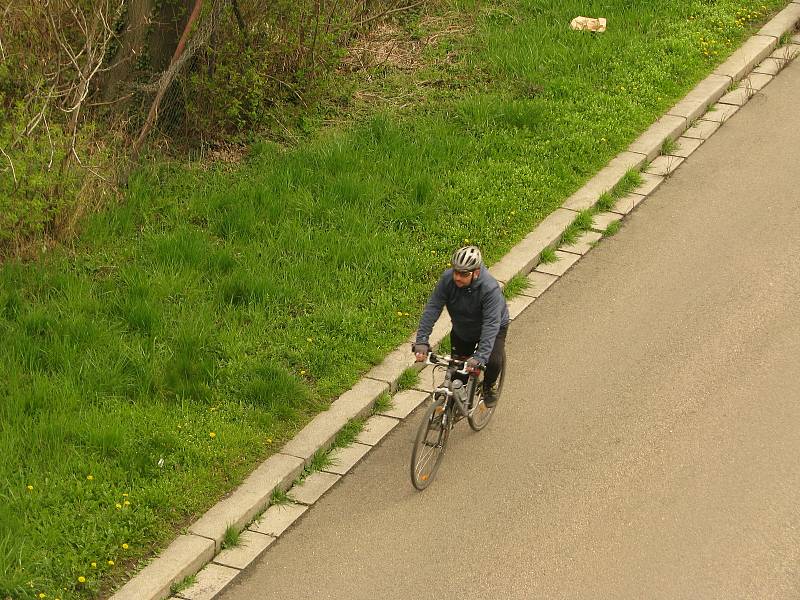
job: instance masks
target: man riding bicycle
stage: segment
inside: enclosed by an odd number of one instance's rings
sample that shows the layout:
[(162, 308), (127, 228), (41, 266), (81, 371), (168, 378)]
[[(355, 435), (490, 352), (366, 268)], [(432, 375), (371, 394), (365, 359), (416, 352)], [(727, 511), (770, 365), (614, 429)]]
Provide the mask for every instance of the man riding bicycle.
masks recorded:
[(497, 402), (496, 382), (505, 362), (505, 340), (510, 318), (506, 302), (498, 283), (483, 264), (480, 250), (473, 245), (457, 249), (451, 259), (452, 266), (442, 274), (424, 309), (417, 332), (416, 341), (412, 348), (418, 362), (424, 361), (430, 349), (429, 336), (445, 305), (452, 320), (451, 340), (452, 354), (469, 358), (467, 362), (467, 369), (477, 370), (485, 367), (483, 397), (485, 405), (491, 409)]

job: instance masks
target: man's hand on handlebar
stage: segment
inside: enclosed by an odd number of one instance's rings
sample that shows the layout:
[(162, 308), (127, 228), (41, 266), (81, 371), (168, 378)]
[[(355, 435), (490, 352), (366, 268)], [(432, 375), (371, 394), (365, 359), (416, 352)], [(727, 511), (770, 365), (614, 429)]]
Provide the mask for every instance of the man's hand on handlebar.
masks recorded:
[(430, 346), (427, 344), (413, 344), (412, 349), (415, 355), (416, 362), (423, 362), (427, 360), (428, 353), (430, 352)]
[(465, 364), (465, 369), (469, 372), (476, 374), (485, 366), (482, 361), (474, 357), (470, 357)]

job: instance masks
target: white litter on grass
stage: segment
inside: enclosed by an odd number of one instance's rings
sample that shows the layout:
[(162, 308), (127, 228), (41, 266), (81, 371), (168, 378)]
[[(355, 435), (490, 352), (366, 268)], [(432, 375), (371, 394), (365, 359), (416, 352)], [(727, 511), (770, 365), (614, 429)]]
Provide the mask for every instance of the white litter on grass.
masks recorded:
[(571, 21), (570, 26), (572, 30), (583, 30), (595, 32), (602, 32), (606, 31), (607, 20), (604, 18), (593, 18), (581, 16), (578, 16)]

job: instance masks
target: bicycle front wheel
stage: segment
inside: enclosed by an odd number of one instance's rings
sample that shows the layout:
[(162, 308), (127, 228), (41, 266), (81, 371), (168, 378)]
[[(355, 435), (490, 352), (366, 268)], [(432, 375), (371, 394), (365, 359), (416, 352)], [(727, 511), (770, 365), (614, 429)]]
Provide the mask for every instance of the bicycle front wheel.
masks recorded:
[[(473, 401), (476, 403), (476, 407), (469, 416), (468, 421), (471, 428), (476, 432), (481, 430), (487, 425), (494, 413), (496, 406), (490, 408), (485, 405), (483, 401), (483, 388), (482, 384), (477, 384), (474, 393)], [(505, 372), (505, 367), (500, 372), (496, 385), (498, 398), (502, 391), (503, 383)]]
[(438, 469), (444, 454), (449, 436), (450, 426), (446, 408), (446, 399), (445, 395), (438, 395), (427, 410), (418, 430), (412, 452), (410, 470), (412, 484), (418, 490), (423, 490), (430, 484)]

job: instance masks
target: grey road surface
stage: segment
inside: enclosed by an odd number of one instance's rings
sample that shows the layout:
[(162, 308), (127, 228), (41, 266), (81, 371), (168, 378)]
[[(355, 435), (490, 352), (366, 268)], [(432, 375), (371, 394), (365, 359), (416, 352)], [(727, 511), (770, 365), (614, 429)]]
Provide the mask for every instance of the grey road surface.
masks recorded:
[(421, 494), (408, 483), (408, 460), (419, 413), (398, 428), (226, 592), (223, 599), (479, 599), (584, 598), (667, 599), (800, 598), (800, 145), (800, 63), (794, 63), (739, 112), (626, 221), (619, 234), (602, 242), (514, 323), (508, 337), (509, 379), (495, 418), (481, 434), (459, 425), (435, 483)]

